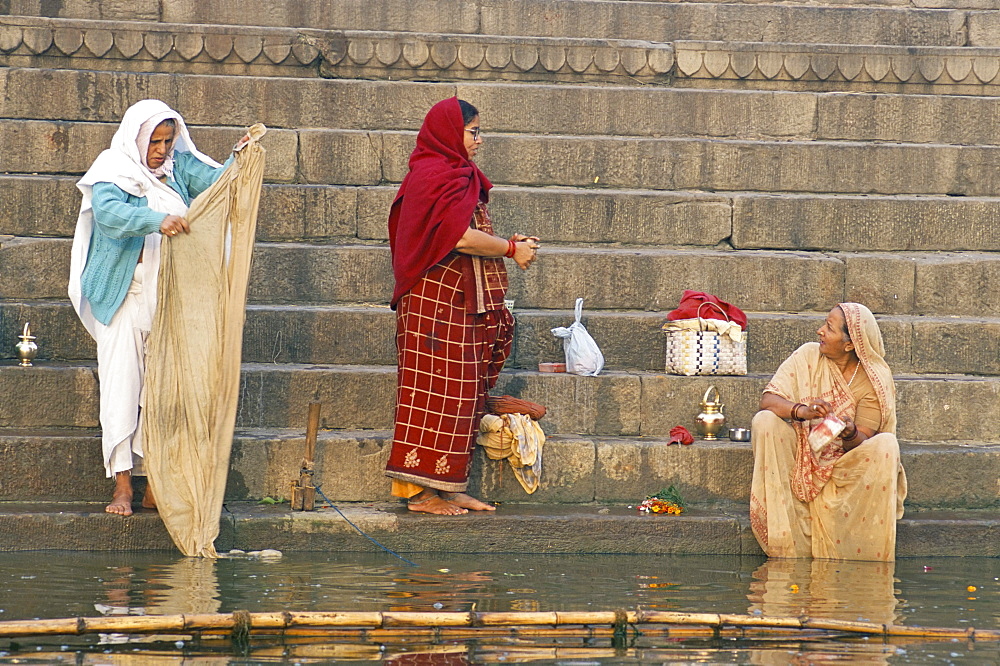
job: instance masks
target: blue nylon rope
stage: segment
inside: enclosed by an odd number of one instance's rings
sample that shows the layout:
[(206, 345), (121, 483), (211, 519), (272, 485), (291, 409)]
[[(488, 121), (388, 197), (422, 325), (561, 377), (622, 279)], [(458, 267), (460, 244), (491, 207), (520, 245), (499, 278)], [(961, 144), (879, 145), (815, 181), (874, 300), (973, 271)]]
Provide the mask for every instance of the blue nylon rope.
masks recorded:
[(338, 507), (332, 503), (322, 491), (320, 486), (316, 486), (315, 489), (327, 504), (332, 508), (350, 525), (359, 533), (384, 551), (396, 557), (411, 566), (417, 567), (418, 565), (410, 560), (400, 555), (391, 549), (383, 545), (365, 532), (344, 515)]

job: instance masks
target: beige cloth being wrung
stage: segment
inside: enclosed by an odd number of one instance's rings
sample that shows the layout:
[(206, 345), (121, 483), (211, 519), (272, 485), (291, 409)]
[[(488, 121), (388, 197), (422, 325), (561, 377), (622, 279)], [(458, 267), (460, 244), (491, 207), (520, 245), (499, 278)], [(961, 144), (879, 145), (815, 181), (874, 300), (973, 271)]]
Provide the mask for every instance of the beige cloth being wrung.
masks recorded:
[(218, 557), (213, 544), (218, 532), (237, 408), (245, 305), (263, 175), (265, 149), (257, 143), (266, 130), (262, 124), (249, 129), (250, 140), (214, 184), (192, 203), (188, 215), (192, 233), (174, 238), (163, 247), (158, 290), (158, 308), (150, 337), (143, 422), (145, 466), (160, 514), (176, 546), (187, 556)]

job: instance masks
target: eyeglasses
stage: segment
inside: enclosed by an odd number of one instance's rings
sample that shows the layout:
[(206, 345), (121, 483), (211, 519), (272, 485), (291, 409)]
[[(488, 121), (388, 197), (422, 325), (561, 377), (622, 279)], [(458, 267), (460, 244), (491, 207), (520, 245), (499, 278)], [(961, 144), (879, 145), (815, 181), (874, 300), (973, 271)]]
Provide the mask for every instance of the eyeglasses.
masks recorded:
[(476, 141), (480, 139), (481, 134), (480, 129), (481, 131), (480, 125), (472, 128), (465, 128), (465, 131), (471, 133), (474, 141)]

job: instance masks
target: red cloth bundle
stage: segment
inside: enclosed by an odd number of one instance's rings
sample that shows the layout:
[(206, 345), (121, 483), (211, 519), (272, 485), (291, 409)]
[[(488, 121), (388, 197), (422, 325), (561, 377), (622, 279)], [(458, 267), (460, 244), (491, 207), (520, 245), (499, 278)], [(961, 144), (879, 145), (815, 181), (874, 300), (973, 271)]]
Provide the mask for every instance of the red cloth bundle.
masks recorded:
[(514, 413), (526, 414), (536, 421), (544, 417), (546, 410), (544, 406), (525, 400), (516, 398), (508, 395), (502, 396), (491, 396), (487, 397), (487, 408), (489, 412), (498, 415)]
[[(741, 309), (710, 294), (691, 290), (684, 290), (678, 308), (670, 312), (665, 318), (669, 321), (674, 321), (701, 317), (707, 319), (724, 319), (728, 316), (729, 320), (739, 325), (745, 331), (747, 327), (747, 319), (745, 314)], [(712, 304), (701, 307), (705, 303)]]
[(676, 426), (670, 430), (670, 440), (667, 446), (677, 443), (684, 445), (691, 445), (695, 441), (692, 435), (684, 426)]

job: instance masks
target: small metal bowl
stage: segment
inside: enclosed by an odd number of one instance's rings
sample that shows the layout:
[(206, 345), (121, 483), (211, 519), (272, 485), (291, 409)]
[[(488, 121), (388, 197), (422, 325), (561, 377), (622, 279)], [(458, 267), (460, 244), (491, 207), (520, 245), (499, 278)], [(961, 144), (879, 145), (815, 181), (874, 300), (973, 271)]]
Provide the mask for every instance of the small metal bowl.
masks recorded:
[(745, 428), (729, 428), (729, 440), (737, 442), (749, 442), (751, 439), (751, 433), (749, 429)]

